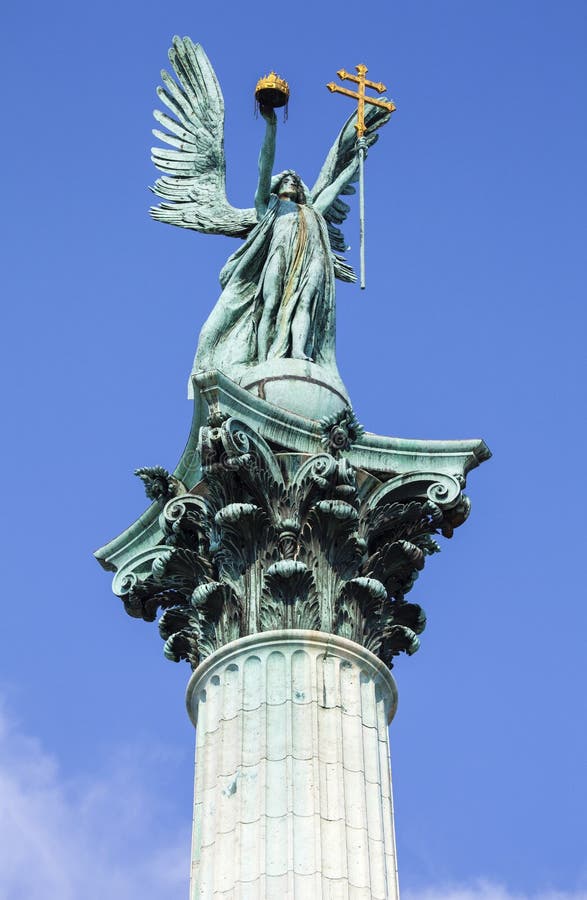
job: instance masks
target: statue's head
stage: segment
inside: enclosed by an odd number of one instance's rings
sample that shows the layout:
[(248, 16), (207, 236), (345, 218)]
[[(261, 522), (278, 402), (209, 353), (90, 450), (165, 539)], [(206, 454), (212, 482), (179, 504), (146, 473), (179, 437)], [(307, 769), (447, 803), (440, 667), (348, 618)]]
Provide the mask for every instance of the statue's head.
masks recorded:
[(272, 178), (271, 192), (280, 195), (286, 193), (290, 196), (293, 201), (299, 204), (305, 204), (307, 201), (307, 189), (298, 174), (292, 170), (287, 170)]

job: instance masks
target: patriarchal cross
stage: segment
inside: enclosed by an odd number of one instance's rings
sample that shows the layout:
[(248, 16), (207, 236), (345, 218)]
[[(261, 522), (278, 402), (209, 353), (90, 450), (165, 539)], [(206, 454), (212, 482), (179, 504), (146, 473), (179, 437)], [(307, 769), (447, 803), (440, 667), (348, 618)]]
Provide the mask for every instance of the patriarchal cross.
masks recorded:
[(336, 92), (352, 98), (358, 100), (357, 121), (355, 128), (357, 132), (357, 148), (359, 156), (360, 206), (360, 252), (361, 288), (365, 289), (365, 226), (364, 203), (364, 163), (367, 146), (364, 137), (366, 131), (365, 118), (365, 107), (366, 103), (386, 109), (391, 113), (397, 109), (393, 101), (381, 100), (367, 96), (365, 92), (365, 88), (372, 88), (380, 94), (386, 92), (386, 86), (382, 83), (369, 80), (365, 78), (368, 68), (364, 64), (360, 64), (355, 67), (358, 74), (354, 75), (343, 69), (338, 70), (337, 74), (340, 79), (352, 81), (359, 86), (356, 92), (331, 82), (326, 85), (331, 92)]

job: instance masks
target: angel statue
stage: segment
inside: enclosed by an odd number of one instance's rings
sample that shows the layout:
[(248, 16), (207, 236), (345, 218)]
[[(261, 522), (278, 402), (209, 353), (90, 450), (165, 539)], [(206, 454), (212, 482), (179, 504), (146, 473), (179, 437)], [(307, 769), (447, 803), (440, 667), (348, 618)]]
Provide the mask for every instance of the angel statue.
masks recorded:
[[(335, 358), (335, 278), (353, 282), (357, 276), (341, 254), (346, 245), (340, 227), (350, 208), (340, 197), (354, 193), (358, 172), (354, 114), (344, 125), (332, 147), (311, 190), (292, 169), (273, 175), (277, 122), (273, 108), (260, 106), (266, 129), (259, 159), (259, 174), (253, 209), (237, 209), (228, 203), (225, 186), (224, 103), (218, 80), (202, 47), (187, 38), (174, 37), (169, 56), (177, 81), (164, 71), (158, 95), (172, 115), (155, 110), (154, 117), (166, 130), (154, 129), (154, 135), (174, 149), (154, 148), (152, 159), (162, 173), (151, 190), (165, 201), (150, 210), (156, 220), (206, 233), (221, 234), (245, 239), (220, 272), (222, 293), (201, 331), (193, 372), (217, 368), (239, 383), (254, 366), (284, 358), (309, 360), (339, 379)], [(377, 140), (376, 130), (389, 119), (389, 112), (373, 106), (365, 115), (367, 147)]]

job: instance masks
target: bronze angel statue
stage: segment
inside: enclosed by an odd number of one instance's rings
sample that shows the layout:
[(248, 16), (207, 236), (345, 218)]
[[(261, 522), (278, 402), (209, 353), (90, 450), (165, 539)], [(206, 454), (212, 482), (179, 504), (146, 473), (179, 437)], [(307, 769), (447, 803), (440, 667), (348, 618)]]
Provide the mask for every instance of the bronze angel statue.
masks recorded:
[[(259, 174), (253, 209), (236, 209), (226, 199), (224, 141), (224, 100), (214, 71), (201, 46), (186, 38), (175, 37), (169, 55), (176, 80), (163, 70), (158, 96), (172, 114), (154, 111), (155, 118), (165, 130), (154, 129), (155, 136), (173, 149), (153, 148), (152, 160), (163, 173), (151, 190), (165, 201), (150, 210), (156, 220), (206, 233), (221, 234), (245, 239), (220, 272), (221, 294), (201, 332), (193, 372), (218, 368), (239, 383), (251, 368), (280, 358), (307, 359), (338, 376), (335, 358), (335, 278), (355, 282), (355, 274), (342, 255), (346, 244), (340, 228), (350, 208), (341, 197), (353, 193), (358, 171), (354, 114), (344, 125), (332, 147), (311, 190), (292, 169), (273, 175), (277, 122), (274, 110), (260, 106), (267, 127), (259, 159)], [(365, 117), (367, 146), (377, 141), (376, 130), (389, 119), (389, 112), (372, 106)]]

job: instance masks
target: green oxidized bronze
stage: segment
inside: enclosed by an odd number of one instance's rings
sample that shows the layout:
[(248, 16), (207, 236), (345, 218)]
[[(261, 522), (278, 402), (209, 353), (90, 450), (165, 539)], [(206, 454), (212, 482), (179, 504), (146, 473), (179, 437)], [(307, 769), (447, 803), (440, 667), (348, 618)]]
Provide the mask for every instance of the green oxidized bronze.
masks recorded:
[(469, 500), (461, 493), (467, 473), (490, 455), (483, 441), (412, 441), (366, 434), (348, 407), (323, 421), (303, 417), (250, 394), (217, 371), (194, 377), (194, 421), (187, 445), (173, 476), (159, 467), (138, 470), (149, 496), (157, 499), (133, 526), (95, 554), (104, 567), (116, 572), (113, 587), (130, 615), (152, 622), (157, 616), (167, 658), (187, 661), (194, 667), (220, 645), (242, 636), (276, 628), (314, 628), (352, 639), (376, 653), (389, 666), (397, 652), (414, 653), (426, 620), (420, 607), (405, 600), (428, 556), (440, 550), (435, 536), (450, 537), (469, 514)]
[(320, 630), (354, 640), (377, 654), (388, 666), (401, 650), (411, 654), (419, 647), (418, 634), (424, 629), (425, 618), (420, 606), (404, 601), (428, 555), (440, 550), (433, 534), (449, 535), (467, 517), (469, 505), (456, 478), (437, 475), (434, 482), (424, 476), (408, 485), (402, 476), (384, 482), (327, 453), (310, 455), (274, 452), (260, 436), (233, 417), (218, 427), (203, 427), (199, 433), (203, 476), (196, 489), (167, 501), (159, 516), (162, 538), (149, 559), (150, 572), (140, 579), (133, 579), (133, 566), (121, 569), (115, 584), (130, 615), (153, 621), (159, 608), (165, 609), (158, 624), (168, 659), (187, 659), (194, 668), (205, 656), (229, 641), (260, 631), (287, 628)]
[[(164, 72), (159, 95), (172, 114), (154, 113), (165, 130), (154, 133), (173, 149), (153, 149), (154, 163), (165, 173), (152, 189), (165, 201), (150, 211), (155, 219), (199, 231), (233, 236), (243, 241), (221, 272), (221, 294), (201, 333), (189, 384), (194, 403), (193, 424), (183, 456), (172, 475), (160, 466), (136, 470), (153, 504), (133, 525), (95, 554), (104, 568), (116, 572), (113, 587), (131, 616), (158, 622), (167, 657), (195, 665), (224, 643), (261, 631), (290, 628), (320, 630), (354, 640), (378, 655), (389, 666), (398, 652), (414, 653), (426, 620), (420, 606), (405, 599), (428, 555), (438, 552), (437, 535), (448, 537), (468, 516), (469, 502), (462, 492), (467, 473), (490, 455), (483, 441), (417, 441), (371, 435), (357, 422), (335, 361), (335, 277), (354, 281), (354, 272), (340, 254), (346, 245), (339, 227), (350, 209), (340, 196), (353, 193), (357, 170), (356, 115), (345, 123), (311, 189), (291, 170), (274, 175), (276, 123), (274, 111), (261, 107), (266, 124), (254, 208), (237, 210), (226, 199), (223, 143), (224, 105), (218, 82), (202, 47), (176, 37), (169, 53), (176, 80)], [(376, 131), (390, 116), (389, 108), (369, 107), (361, 153), (377, 139)]]
[[(169, 55), (177, 81), (163, 71), (159, 96), (174, 116), (155, 111), (155, 117), (168, 131), (155, 130), (155, 135), (174, 149), (153, 148), (153, 161), (164, 173), (152, 190), (166, 201), (151, 210), (154, 219), (207, 233), (242, 237), (244, 241), (220, 272), (221, 295), (201, 331), (193, 372), (217, 368), (240, 383), (249, 369), (275, 359), (290, 358), (310, 360), (338, 379), (335, 356), (335, 278), (354, 282), (355, 274), (341, 254), (347, 245), (339, 227), (350, 209), (341, 196), (354, 193), (359, 166), (356, 149), (355, 114), (346, 122), (331, 149), (313, 187), (309, 189), (292, 169), (274, 175), (277, 119), (273, 108), (260, 107), (267, 126), (259, 160), (259, 174), (253, 209), (237, 209), (228, 203), (225, 186), (224, 125), (224, 102), (216, 76), (202, 48), (187, 38), (175, 38)], [(388, 109), (373, 108), (366, 114), (367, 147), (377, 140), (376, 132), (390, 117)]]

